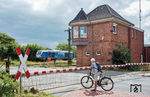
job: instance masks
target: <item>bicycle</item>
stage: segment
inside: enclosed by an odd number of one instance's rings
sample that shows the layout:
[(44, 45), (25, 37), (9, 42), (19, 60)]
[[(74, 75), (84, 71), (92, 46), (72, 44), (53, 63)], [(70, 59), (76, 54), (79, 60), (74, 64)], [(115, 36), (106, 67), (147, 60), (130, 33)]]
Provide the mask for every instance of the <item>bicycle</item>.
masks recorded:
[[(102, 89), (106, 91), (109, 91), (113, 89), (114, 85), (114, 84), (113, 80), (109, 77), (107, 77), (103, 75), (103, 71), (99, 71), (102, 73), (100, 73), (98, 82), (97, 83), (99, 87), (100, 85)], [(92, 88), (92, 87), (94, 83), (92, 75), (91, 77), (91, 72), (90, 70), (90, 74), (82, 77), (81, 80), (81, 84), (83, 87), (87, 89)]]

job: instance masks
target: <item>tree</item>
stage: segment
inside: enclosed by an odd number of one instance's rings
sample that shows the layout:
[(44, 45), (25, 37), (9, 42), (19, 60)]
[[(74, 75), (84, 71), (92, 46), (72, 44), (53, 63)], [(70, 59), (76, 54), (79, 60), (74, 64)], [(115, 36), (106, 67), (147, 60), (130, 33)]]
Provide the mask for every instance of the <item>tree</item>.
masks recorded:
[(18, 44), (16, 43), (14, 38), (11, 37), (4, 33), (0, 32), (0, 60), (4, 60), (2, 59), (7, 58), (6, 67), (6, 72), (9, 73), (9, 70), (10, 58), (14, 59), (18, 56), (17, 55), (15, 51), (15, 47), (16, 48)]
[(15, 95), (15, 89), (16, 91), (19, 86), (19, 83), (16, 81), (14, 81), (14, 78), (10, 77), (7, 73), (1, 70), (0, 71), (0, 97), (14, 97)]
[(131, 54), (130, 56), (130, 51), (126, 46), (125, 48), (124, 43), (120, 43), (122, 44), (118, 44), (114, 45), (118, 48), (116, 50), (115, 48), (112, 52), (108, 53), (112, 55), (112, 63), (115, 64), (122, 64), (129, 63), (130, 62)]
[(45, 48), (37, 44), (26, 44), (28, 45), (21, 46), (21, 50), (24, 56), (26, 50), (27, 50), (28, 47), (31, 51), (29, 55), (29, 56), (28, 60), (33, 61), (39, 60), (36, 58), (36, 54), (38, 50), (51, 50), (49, 48)]
[(3, 58), (8, 58), (12, 57), (10, 58), (15, 59), (17, 56), (15, 49), (18, 45), (15, 41), (15, 39), (11, 37), (4, 33), (0, 32), (0, 60), (5, 59)]
[(63, 51), (64, 50), (68, 51), (68, 44), (66, 43), (61, 43), (63, 44), (58, 44), (56, 48), (54, 49), (58, 50), (62, 50)]
[[(16, 48), (20, 45), (16, 43), (15, 39), (11, 37), (4, 33), (0, 32), (0, 60), (2, 60), (6, 58), (8, 58), (8, 64), (10, 63), (9, 61), (10, 57), (12, 59), (18, 59), (18, 56), (16, 52)], [(36, 44), (28, 44), (24, 46), (20, 46), (23, 56), (24, 55), (26, 50), (28, 49), (26, 48), (30, 48), (31, 51), (28, 59), (33, 61), (37, 60), (36, 56), (36, 52), (39, 50), (50, 50), (49, 48), (45, 48)]]

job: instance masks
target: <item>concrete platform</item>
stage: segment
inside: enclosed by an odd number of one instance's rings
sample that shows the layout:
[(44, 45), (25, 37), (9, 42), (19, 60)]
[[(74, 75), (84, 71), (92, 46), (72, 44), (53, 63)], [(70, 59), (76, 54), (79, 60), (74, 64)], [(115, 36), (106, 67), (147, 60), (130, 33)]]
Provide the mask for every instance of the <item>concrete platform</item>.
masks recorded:
[(81, 90), (74, 91), (63, 96), (61, 97), (150, 97), (150, 96), (138, 94), (136, 93), (130, 93), (115, 91), (103, 91), (97, 90), (96, 92), (89, 90), (85, 89), (81, 89)]

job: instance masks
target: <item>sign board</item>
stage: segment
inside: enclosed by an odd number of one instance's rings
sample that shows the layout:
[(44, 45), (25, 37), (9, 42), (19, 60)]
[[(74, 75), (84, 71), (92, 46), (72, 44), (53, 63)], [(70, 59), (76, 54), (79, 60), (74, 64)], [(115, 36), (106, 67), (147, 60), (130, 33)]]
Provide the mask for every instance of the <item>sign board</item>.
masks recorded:
[(30, 73), (28, 69), (27, 68), (26, 63), (28, 56), (30, 52), (30, 51), (29, 47), (26, 52), (24, 58), (22, 55), (20, 48), (18, 48), (20, 47), (16, 48), (17, 53), (21, 62), (21, 65), (20, 65), (16, 75), (15, 78), (18, 80), (23, 70), (25, 71), (27, 78), (31, 77), (30, 76)]

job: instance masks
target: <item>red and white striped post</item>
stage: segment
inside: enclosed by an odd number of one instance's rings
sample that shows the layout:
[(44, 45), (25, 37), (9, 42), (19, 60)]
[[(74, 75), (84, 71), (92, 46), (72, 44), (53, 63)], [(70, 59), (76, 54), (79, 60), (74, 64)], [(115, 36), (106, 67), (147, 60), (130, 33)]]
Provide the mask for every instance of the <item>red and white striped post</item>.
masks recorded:
[(22, 55), (20, 48), (18, 48), (20, 47), (16, 48), (17, 53), (21, 62), (21, 64), (15, 77), (16, 80), (17, 78), (17, 81), (20, 76), (23, 70), (23, 68), (25, 72), (28, 79), (30, 77), (30, 73), (28, 69), (27, 68), (26, 64), (25, 64), (27, 60), (28, 56), (30, 52), (30, 51), (29, 47), (26, 52), (24, 58)]

